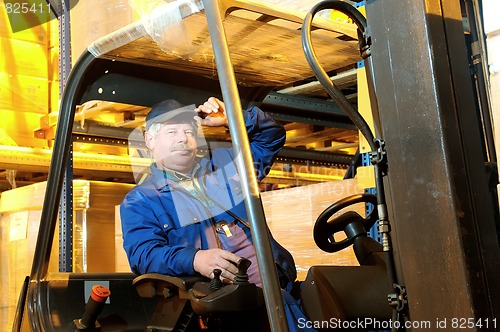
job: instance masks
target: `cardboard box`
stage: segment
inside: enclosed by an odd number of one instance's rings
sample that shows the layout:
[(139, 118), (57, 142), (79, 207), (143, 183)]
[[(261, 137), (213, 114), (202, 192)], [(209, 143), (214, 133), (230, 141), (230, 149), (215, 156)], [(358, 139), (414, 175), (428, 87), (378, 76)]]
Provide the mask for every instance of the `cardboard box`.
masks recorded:
[[(43, 182), (3, 192), (0, 201), (0, 276), (1, 280), (0, 289), (3, 295), (0, 300), (0, 331), (7, 331), (11, 329), (20, 290), (25, 276), (30, 274), (40, 222), (41, 211), (47, 183)], [(73, 260), (74, 272), (113, 272), (115, 268), (115, 229), (114, 220), (115, 206), (120, 203), (123, 197), (134, 185), (93, 181), (75, 180), (73, 186), (74, 219), (73, 224)], [(59, 266), (58, 230), (56, 228), (49, 265), (49, 272), (58, 272)]]
[(131, 272), (130, 266), (128, 260), (126, 253), (123, 247), (123, 234), (121, 226), (120, 211), (120, 207), (118, 204), (115, 208), (115, 272)]
[(50, 81), (49, 79), (49, 113), (53, 112), (57, 112), (59, 111), (60, 101), (61, 100), (60, 93), (60, 83), (58, 80)]
[(59, 28), (59, 19), (55, 19), (48, 22), (48, 48), (58, 48), (60, 43)]
[(88, 0), (84, 1), (80, 1), (71, 9), (71, 39), (72, 61), (74, 64), (83, 52), (94, 41), (131, 23), (135, 20), (139, 18), (134, 12), (130, 6), (128, 0)]
[(47, 79), (43, 78), (21, 75), (14, 75), (0, 71), (0, 109), (14, 110), (17, 112), (27, 112), (44, 114), (48, 113), (49, 103), (49, 83)]
[[(19, 146), (36, 147), (40, 147), (42, 148), (47, 146), (47, 141), (34, 138), (33, 131), (39, 126), (40, 120), (40, 114), (29, 112), (19, 112), (15, 110), (1, 109), (0, 107), (0, 128)], [(0, 144), (8, 145), (8, 144), (0, 142)]]
[[(0, 291), (3, 295), (0, 300), (0, 331), (11, 331), (16, 307), (22, 285), (25, 278), (31, 271), (34, 251), (40, 223), (41, 209), (46, 186), (42, 183), (4, 192), (0, 198), (0, 281)], [(58, 255), (57, 246), (53, 246), (49, 263), (49, 272), (58, 272)], [(56, 231), (54, 243), (58, 243), (58, 231)]]
[[(0, 331), (11, 331), (17, 303), (24, 279), (30, 274), (32, 266), (33, 254), (36, 243), (36, 239), (40, 223), (41, 210), (26, 210), (2, 214), (0, 218), (0, 281), (0, 292), (2, 292), (2, 296), (0, 300)], [(51, 258), (49, 265), (49, 272), (55, 272), (58, 270), (58, 254), (55, 248), (53, 248)], [(56, 244), (58, 240), (56, 237)]]
[[(345, 197), (363, 192), (363, 188), (357, 183), (356, 179), (328, 182), (279, 190), (262, 192), (261, 196), (267, 223), (275, 239), (282, 245), (290, 251), (295, 260), (299, 280), (304, 280), (309, 268), (314, 265), (327, 265), (350, 266), (359, 265), (352, 250), (352, 246), (335, 253), (325, 253), (317, 247), (313, 238), (313, 230), (316, 219), (328, 206)], [(357, 212), (364, 216), (364, 204), (357, 204), (350, 209)], [(346, 237), (343, 233), (336, 236), (339, 241)]]
[(47, 78), (51, 81), (58, 81), (60, 80), (59, 73), (59, 48), (57, 47), (53, 47), (48, 49), (48, 58), (47, 62), (48, 74)]
[(488, 34), (498, 30), (500, 30), (500, 20), (498, 20), (498, 12), (500, 9), (500, 3), (496, 0), (482, 0), (482, 9), (484, 29), (485, 34)]
[[(74, 260), (75, 272), (114, 272), (114, 260), (115, 206), (120, 203), (124, 196), (133, 186), (129, 184), (112, 183), (96, 181), (74, 180), (73, 184), (74, 224), (74, 251), (76, 256)], [(0, 201), (0, 211), (2, 218), (7, 217), (14, 213), (28, 211), (41, 210), (45, 194), (46, 182), (42, 182), (3, 192)], [(36, 237), (31, 239), (36, 241)]]
[(10, 38), (0, 37), (0, 51), (2, 55), (0, 58), (0, 72), (4, 72), (13, 75), (31, 76), (41, 78), (47, 78), (48, 74), (48, 66), (49, 60), (47, 47), (44, 45), (32, 42)]
[[(15, 14), (16, 24), (20, 24), (22, 26), (31, 26), (31, 28), (23, 30), (17, 32), (13, 32), (12, 25), (6, 10), (4, 0), (0, 0), (0, 37), (4, 37), (36, 43), (47, 46), (49, 39), (49, 18), (54, 18), (54, 15), (50, 16), (45, 5), (42, 9), (46, 12), (44, 13), (38, 11), (34, 16), (32, 11), (30, 15), (21, 13)], [(34, 26), (35, 22), (41, 22), (42, 24)], [(52, 20), (58, 22), (55, 18)]]

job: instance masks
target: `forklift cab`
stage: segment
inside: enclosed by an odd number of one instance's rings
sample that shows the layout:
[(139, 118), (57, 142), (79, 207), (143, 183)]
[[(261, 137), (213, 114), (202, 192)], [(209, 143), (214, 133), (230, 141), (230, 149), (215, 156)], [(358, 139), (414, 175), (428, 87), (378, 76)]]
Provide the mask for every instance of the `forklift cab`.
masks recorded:
[[(203, 317), (224, 316), (235, 312), (248, 316), (249, 312), (264, 318), (255, 321), (257, 325), (268, 320), (267, 328), (274, 331), (288, 330), (261, 203), (257, 188), (244, 125), (239, 115), (242, 108), (259, 104), (273, 89), (314, 76), (300, 46), (306, 30), (314, 40), (313, 57), (317, 55), (327, 72), (358, 62), (370, 47), (363, 39), (362, 25), (363, 17), (351, 6), (340, 1), (330, 1), (315, 7), (315, 12), (332, 7), (350, 13), (358, 25), (338, 23), (291, 10), (281, 10), (278, 6), (242, 1), (225, 2), (192, 0), (170, 2), (140, 20), (94, 42), (78, 60), (72, 69), (62, 97), (52, 159), (31, 275), (27, 279), (19, 301), (14, 330), (51, 331), (186, 331), (203, 328)], [(48, 272), (48, 263), (57, 223), (57, 216), (71, 152), (72, 133), (77, 106), (96, 100), (149, 107), (165, 99), (173, 98), (187, 104), (199, 104), (214, 95), (226, 103), (233, 147), (241, 154), (239, 170), (246, 199), (263, 287), (259, 288), (245, 280), (246, 262), (239, 266), (241, 279), (233, 284), (221, 287), (216, 279), (208, 280), (198, 277), (172, 277), (155, 274), (138, 276), (131, 273), (98, 273)], [(301, 299), (304, 310), (310, 321), (349, 320), (367, 316), (384, 322), (395, 318), (386, 297), (395, 291), (391, 282), (392, 261), (389, 250), (366, 235), (379, 217), (382, 193), (377, 195), (365, 194), (349, 197), (333, 204), (319, 216), (314, 229), (314, 240), (323, 251), (334, 252), (353, 244), (360, 266), (317, 266), (310, 269), (302, 288)], [(181, 54), (160, 38), (175, 26), (195, 37)], [(371, 204), (374, 211), (367, 217), (349, 211), (338, 216), (339, 211), (357, 203)], [(367, 127), (359, 113), (351, 118), (374, 143), (373, 134), (367, 134)], [(96, 283), (108, 289), (111, 295), (100, 297), (93, 292)], [(222, 325), (227, 331), (242, 328), (240, 319), (230, 325)], [(336, 243), (333, 234), (344, 231), (348, 238)], [(131, 145), (140, 143), (140, 138), (131, 135)], [(248, 325), (250, 330), (255, 330), (255, 325)], [(310, 25), (302, 27), (303, 21)]]

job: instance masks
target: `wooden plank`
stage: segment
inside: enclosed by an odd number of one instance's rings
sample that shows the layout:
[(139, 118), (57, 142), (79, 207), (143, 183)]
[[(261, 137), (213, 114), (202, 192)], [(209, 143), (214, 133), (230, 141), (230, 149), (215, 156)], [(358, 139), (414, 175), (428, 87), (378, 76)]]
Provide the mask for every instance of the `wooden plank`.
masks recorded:
[[(294, 146), (303, 145), (315, 142), (319, 140), (339, 140), (339, 136), (345, 135), (346, 131), (342, 131), (336, 128), (327, 128), (320, 131), (308, 133), (305, 135), (301, 135), (287, 138), (286, 145), (289, 146)], [(351, 136), (354, 136), (358, 132), (353, 130)]]

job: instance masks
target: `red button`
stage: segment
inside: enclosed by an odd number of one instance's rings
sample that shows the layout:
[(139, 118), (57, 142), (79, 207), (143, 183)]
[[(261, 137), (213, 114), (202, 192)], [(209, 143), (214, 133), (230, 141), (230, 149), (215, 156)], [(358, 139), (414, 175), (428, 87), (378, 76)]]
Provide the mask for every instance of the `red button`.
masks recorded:
[(110, 295), (111, 294), (109, 290), (105, 286), (99, 285), (95, 285), (92, 287), (91, 298), (97, 302), (105, 302), (106, 300)]

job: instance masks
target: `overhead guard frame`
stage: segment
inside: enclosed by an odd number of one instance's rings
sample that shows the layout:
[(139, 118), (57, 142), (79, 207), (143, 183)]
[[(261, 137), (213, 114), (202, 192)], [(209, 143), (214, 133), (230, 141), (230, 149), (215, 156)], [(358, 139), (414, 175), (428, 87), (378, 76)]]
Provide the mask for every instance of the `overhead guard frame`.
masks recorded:
[[(238, 163), (248, 213), (260, 268), (268, 313), (273, 331), (288, 331), (276, 270), (270, 245), (262, 206), (256, 183), (248, 140), (241, 113), (242, 102), (240, 100), (239, 91), (244, 93), (243, 100), (250, 103), (262, 100), (271, 89), (277, 85), (276, 81), (253, 86), (246, 81), (238, 84), (233, 69), (222, 20), (226, 14), (241, 5), (252, 11), (260, 11), (253, 3), (247, 4), (241, 1), (234, 1), (232, 5), (228, 5), (228, 1), (222, 2), (221, 8), (218, 1), (203, 0), (206, 16), (208, 23), (217, 66), (217, 71), (223, 98), (226, 104), (230, 130), (235, 150), (240, 156)], [(103, 54), (97, 58), (88, 50), (82, 54), (69, 75), (61, 101), (58, 123), (53, 150), (53, 156), (48, 176), (48, 183), (41, 216), (41, 221), (28, 288), (27, 303), (29, 322), (32, 331), (43, 330), (43, 326), (50, 326), (49, 315), (43, 312), (47, 306), (41, 292), (41, 284), (48, 276), (48, 264), (57, 221), (58, 210), (62, 189), (66, 164), (69, 157), (74, 116), (76, 107), (95, 95), (95, 91), (90, 91), (89, 87), (106, 75), (101, 71), (102, 65), (113, 66), (113, 61), (120, 60), (117, 54), (112, 54), (114, 47), (109, 54)], [(347, 31), (346, 38), (337, 39), (346, 53), (337, 62), (333, 61), (339, 68), (349, 63), (355, 64), (359, 57), (357, 53), (357, 41), (352, 37), (356, 35), (353, 28), (351, 32), (349, 26), (343, 26), (340, 30)], [(286, 19), (299, 23), (303, 19), (295, 14), (289, 16), (285, 11), (281, 12), (274, 9), (263, 8), (263, 15), (277, 16), (284, 15)], [(140, 60), (120, 59), (130, 64), (131, 70), (136, 72), (131, 76), (139, 78), (142, 73)], [(207, 85), (207, 92), (216, 92), (217, 88), (211, 82), (218, 77), (205, 77), (200, 80)], [(139, 100), (138, 104), (143, 103), (150, 106), (161, 97), (157, 94), (148, 100)], [(302, 77), (313, 76), (304, 66)], [(115, 96), (107, 96), (112, 100), (119, 99)], [(166, 66), (167, 71), (172, 72), (171, 66)], [(290, 81), (297, 80), (298, 76), (293, 76)], [(301, 52), (299, 43), (296, 50)], [(131, 24), (132, 29), (138, 27)], [(158, 77), (152, 80), (158, 82)], [(145, 67), (152, 64), (148, 62)]]

